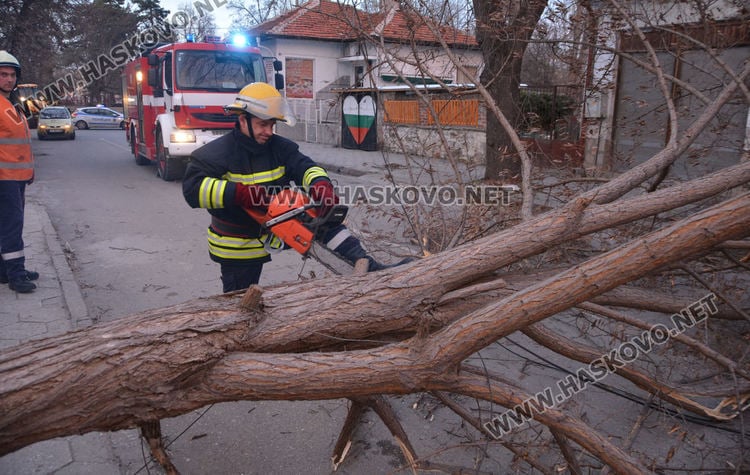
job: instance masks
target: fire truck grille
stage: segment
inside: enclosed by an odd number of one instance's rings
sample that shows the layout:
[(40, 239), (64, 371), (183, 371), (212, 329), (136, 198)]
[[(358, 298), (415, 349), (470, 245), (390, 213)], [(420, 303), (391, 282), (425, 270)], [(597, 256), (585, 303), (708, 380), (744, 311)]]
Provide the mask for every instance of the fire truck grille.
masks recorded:
[(192, 116), (202, 121), (214, 122), (225, 123), (231, 123), (236, 120), (236, 116), (230, 115), (226, 115), (222, 113), (196, 113)]

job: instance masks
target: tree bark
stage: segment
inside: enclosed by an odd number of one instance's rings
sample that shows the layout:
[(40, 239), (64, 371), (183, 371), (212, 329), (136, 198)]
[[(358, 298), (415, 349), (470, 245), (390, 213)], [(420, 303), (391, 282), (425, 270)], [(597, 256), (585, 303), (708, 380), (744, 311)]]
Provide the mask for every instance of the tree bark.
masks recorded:
[[(519, 88), (523, 55), (530, 39), (547, 5), (546, 1), (535, 0), (526, 2), (489, 2), (473, 1), (477, 27), (476, 36), (485, 60), (485, 65), (480, 80), (482, 85), (487, 89), (501, 111), (512, 127), (516, 126), (521, 113), (519, 105), (520, 92)], [(486, 129), (486, 159), (485, 178), (489, 180), (509, 179), (521, 175), (521, 163), (507, 130), (496, 116), (488, 113)]]
[[(497, 339), (661, 267), (710, 248), (725, 240), (742, 238), (750, 234), (750, 195), (745, 194), (618, 248), (503, 299), (476, 310), (432, 334), (365, 350), (321, 353), (313, 350), (336, 339), (366, 339), (393, 329), (415, 328), (443, 293), (471, 280), (467, 266), (480, 266), (479, 247), (460, 248), (398, 269), (340, 280), (304, 282), (267, 289), (256, 312), (239, 310), (242, 295), (236, 293), (197, 300), (178, 306), (145, 312), (116, 322), (34, 342), (0, 353), (0, 451), (7, 453), (34, 442), (63, 435), (133, 427), (148, 421), (181, 414), (210, 403), (238, 400), (304, 400), (363, 397), (381, 394), (403, 394), (425, 391), (452, 391), (467, 394), (459, 364), (467, 357)], [(561, 434), (594, 451), (603, 460), (611, 460), (613, 447), (584, 439), (569, 427), (555, 427)], [(502, 262), (502, 253), (492, 259)], [(487, 395), (478, 389), (479, 398)]]

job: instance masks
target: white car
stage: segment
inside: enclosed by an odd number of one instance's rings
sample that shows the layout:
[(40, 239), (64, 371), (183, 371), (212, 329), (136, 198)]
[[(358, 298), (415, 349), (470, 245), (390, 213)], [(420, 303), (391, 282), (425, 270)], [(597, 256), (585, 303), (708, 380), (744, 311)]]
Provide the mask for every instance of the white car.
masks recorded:
[(78, 108), (72, 114), (75, 126), (79, 129), (100, 128), (116, 128), (125, 129), (124, 115), (118, 112), (103, 106)]
[(39, 113), (37, 128), (37, 136), (39, 140), (43, 140), (47, 138), (65, 138), (71, 140), (75, 140), (75, 130), (70, 112), (66, 107), (58, 106), (44, 107)]

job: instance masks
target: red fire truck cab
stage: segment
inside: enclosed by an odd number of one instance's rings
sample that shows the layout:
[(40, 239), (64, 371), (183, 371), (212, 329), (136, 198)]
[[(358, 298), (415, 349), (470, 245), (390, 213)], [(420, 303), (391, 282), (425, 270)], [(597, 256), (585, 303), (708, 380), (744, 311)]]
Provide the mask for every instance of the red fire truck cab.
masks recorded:
[[(231, 130), (235, 120), (234, 116), (225, 115), (222, 107), (232, 102), (242, 87), (253, 82), (265, 82), (267, 78), (264, 59), (259, 48), (250, 46), (236, 46), (218, 41), (177, 43), (158, 46), (125, 65), (123, 76), (123, 96), (126, 121), (126, 136), (137, 164), (144, 165), (156, 162), (158, 175), (166, 182), (182, 178), (190, 155), (196, 149)], [(275, 73), (276, 87), (283, 86), (283, 78), (279, 72)], [(273, 61), (275, 71), (281, 70), (281, 63)]]

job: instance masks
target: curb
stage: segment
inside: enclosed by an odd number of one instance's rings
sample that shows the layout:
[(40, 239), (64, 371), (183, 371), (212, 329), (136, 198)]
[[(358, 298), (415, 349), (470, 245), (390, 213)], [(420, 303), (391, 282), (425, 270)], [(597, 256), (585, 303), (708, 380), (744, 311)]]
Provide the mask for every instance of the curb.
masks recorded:
[(38, 211), (46, 244), (51, 256), (54, 268), (61, 286), (63, 298), (68, 309), (71, 319), (72, 328), (77, 329), (88, 326), (93, 323), (89, 317), (87, 308), (83, 298), (81, 290), (74, 276), (62, 247), (57, 233), (44, 206), (38, 203), (32, 203)]

